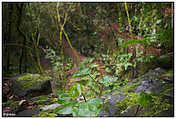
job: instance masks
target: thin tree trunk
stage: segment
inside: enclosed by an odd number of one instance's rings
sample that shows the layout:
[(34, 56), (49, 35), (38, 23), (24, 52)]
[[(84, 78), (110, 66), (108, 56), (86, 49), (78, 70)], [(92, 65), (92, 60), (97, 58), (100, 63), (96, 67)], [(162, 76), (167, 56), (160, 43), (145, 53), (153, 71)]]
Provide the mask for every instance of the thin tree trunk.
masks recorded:
[[(11, 33), (11, 29), (12, 19), (11, 21), (12, 17), (13, 5), (12, 4), (8, 4), (9, 12), (9, 20), (8, 24), (9, 22), (8, 27), (8, 41), (7, 42), (11, 41), (12, 38)], [(8, 72), (10, 69), (10, 54), (8, 53), (10, 53), (8, 49), (8, 46), (6, 46), (7, 60), (6, 71)]]
[[(25, 52), (26, 42), (26, 37), (22, 31), (21, 31), (19, 27), (20, 27), (21, 22), (22, 18), (22, 12), (24, 4), (22, 2), (19, 7), (18, 4), (16, 6), (18, 10), (18, 17), (17, 26), (17, 30), (24, 39), (23, 42), (23, 46), (22, 47), (20, 59), (19, 66), (19, 72), (21, 75), (22, 71), (22, 66), (24, 54), (27, 52)], [(26, 67), (25, 65), (25, 69), (26, 71)]]

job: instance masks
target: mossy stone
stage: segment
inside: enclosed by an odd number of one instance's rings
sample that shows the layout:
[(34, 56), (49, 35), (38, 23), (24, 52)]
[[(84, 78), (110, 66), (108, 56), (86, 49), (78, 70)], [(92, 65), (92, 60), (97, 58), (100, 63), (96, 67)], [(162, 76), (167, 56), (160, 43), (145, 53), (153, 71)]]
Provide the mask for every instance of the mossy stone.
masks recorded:
[(50, 87), (47, 82), (49, 82), (50, 78), (50, 77), (39, 75), (41, 74), (32, 74), (28, 73), (24, 75), (21, 75), (12, 79), (12, 89), (15, 95), (16, 94), (18, 96), (22, 97), (26, 95), (29, 92), (31, 92), (31, 90), (44, 90), (42, 89), (47, 87), (45, 86), (46, 84), (48, 89), (45, 90), (51, 90), (49, 89)]

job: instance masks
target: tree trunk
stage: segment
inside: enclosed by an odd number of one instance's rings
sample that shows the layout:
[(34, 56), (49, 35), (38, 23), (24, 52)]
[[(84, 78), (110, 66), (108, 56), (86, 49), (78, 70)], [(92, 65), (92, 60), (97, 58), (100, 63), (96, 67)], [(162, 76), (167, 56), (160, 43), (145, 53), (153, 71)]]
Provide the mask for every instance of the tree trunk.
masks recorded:
[[(12, 38), (11, 23), (12, 25), (12, 17), (13, 5), (12, 4), (8, 4), (9, 11), (9, 15), (8, 28), (8, 40), (7, 38), (8, 41), (6, 42), (10, 42)], [(10, 68), (10, 50), (9, 52), (10, 48), (9, 50), (8, 46), (6, 46), (6, 51), (7, 55), (6, 56), (7, 60), (6, 71), (9, 72)]]
[[(26, 50), (25, 51), (26, 44), (26, 37), (24, 33), (20, 30), (20, 26), (22, 18), (22, 12), (24, 4), (22, 3), (21, 2), (20, 7), (17, 3), (16, 6), (18, 10), (18, 17), (17, 26), (17, 30), (24, 39), (23, 42), (23, 46), (22, 46), (20, 59), (19, 66), (19, 72), (21, 75), (22, 71), (23, 57), (27, 55), (23, 55), (27, 53), (25, 52)], [(25, 67), (25, 72), (26, 70), (26, 65)]]

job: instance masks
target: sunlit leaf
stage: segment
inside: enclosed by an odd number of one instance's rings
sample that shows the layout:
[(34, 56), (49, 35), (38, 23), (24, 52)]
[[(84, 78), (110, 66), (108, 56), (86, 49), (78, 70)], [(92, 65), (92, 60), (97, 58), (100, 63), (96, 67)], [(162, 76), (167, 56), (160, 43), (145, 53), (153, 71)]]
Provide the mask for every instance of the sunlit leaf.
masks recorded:
[(156, 25), (157, 24), (161, 23), (162, 20), (160, 19), (156, 21)]
[(68, 93), (61, 93), (63, 94), (59, 94), (58, 103), (61, 104), (65, 104), (69, 102), (71, 98), (69, 97)]
[(101, 107), (102, 103), (101, 99), (97, 98), (92, 98), (94, 99), (90, 99), (88, 103), (89, 105), (88, 106), (90, 111), (94, 111), (95, 112), (101, 110)]
[(76, 82), (82, 85), (85, 85), (89, 82), (86, 80), (80, 80), (82, 81), (78, 81)]
[(54, 113), (57, 114), (71, 114), (72, 112), (72, 108), (77, 102), (73, 100), (67, 104), (59, 106), (58, 107), (54, 109)]
[(95, 58), (91, 58), (89, 61), (89, 63), (92, 63), (94, 59)]
[(102, 101), (100, 99), (96, 98), (94, 99), (92, 99), (87, 102), (88, 103), (84, 102), (80, 102), (74, 106), (72, 112), (73, 116), (83, 117), (87, 116), (88, 117), (94, 116), (94, 117), (98, 115), (102, 108)]
[(82, 77), (87, 75), (90, 74), (91, 71), (90, 68), (85, 68), (79, 71), (71, 77), (74, 77), (72, 78), (78, 77)]
[(79, 96), (79, 92), (76, 85), (74, 85), (70, 87), (69, 92), (71, 97), (75, 98)]
[(82, 89), (83, 91), (82, 86), (82, 85), (78, 83), (77, 85), (77, 89), (79, 93), (80, 96), (82, 93)]
[(72, 82), (81, 81), (83, 79), (79, 78), (71, 78), (70, 81)]
[(91, 64), (90, 67), (93, 68), (100, 66), (97, 64)]

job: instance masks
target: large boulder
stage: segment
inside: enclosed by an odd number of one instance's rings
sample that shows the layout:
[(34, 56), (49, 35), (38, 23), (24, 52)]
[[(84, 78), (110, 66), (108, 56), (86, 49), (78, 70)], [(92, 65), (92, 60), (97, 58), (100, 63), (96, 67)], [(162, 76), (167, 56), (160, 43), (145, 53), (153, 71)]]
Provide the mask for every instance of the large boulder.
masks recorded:
[[(163, 74), (167, 71), (161, 68), (157, 68), (153, 70), (152, 70), (140, 77), (134, 80), (118, 90), (117, 90), (106, 95), (101, 97), (105, 102), (105, 104), (104, 109), (100, 112), (98, 116), (108, 116), (112, 117), (117, 116), (165, 116), (173, 116), (173, 98), (174, 92), (173, 87), (174, 87), (172, 82), (167, 81), (163, 80), (162, 75)], [(152, 102), (152, 106), (143, 107), (145, 108), (140, 107), (137, 101), (139, 95), (145, 92), (151, 95), (155, 97), (157, 101)], [(151, 112), (155, 110), (159, 111), (161, 112)], [(136, 113), (139, 107), (140, 111)], [(132, 102), (134, 101), (135, 103)], [(152, 98), (153, 101), (153, 97)]]
[(26, 73), (28, 74), (19, 75), (11, 78), (12, 84), (12, 90), (13, 94), (17, 95), (18, 97), (22, 97), (30, 93), (33, 93), (37, 91), (41, 92), (45, 92), (50, 93), (51, 91), (50, 78), (45, 76), (43, 76), (39, 74), (32, 74)]

